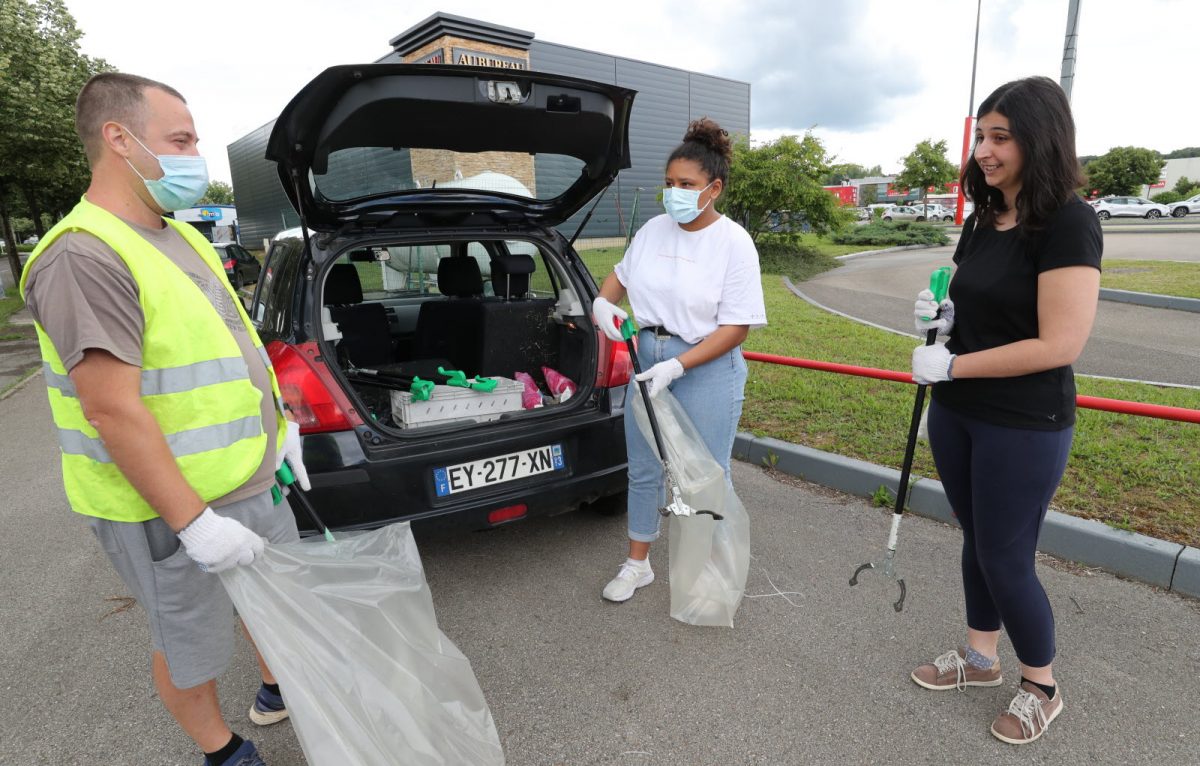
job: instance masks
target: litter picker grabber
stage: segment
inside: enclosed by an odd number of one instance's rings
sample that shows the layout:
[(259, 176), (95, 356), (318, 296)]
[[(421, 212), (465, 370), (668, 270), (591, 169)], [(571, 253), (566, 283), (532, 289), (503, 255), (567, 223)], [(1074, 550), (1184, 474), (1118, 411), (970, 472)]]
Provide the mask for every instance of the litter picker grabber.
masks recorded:
[[(908, 436), (906, 448), (884, 560), (880, 563), (870, 562), (860, 565), (855, 571), (849, 582), (850, 587), (857, 585), (860, 574), (866, 570), (881, 569), (884, 576), (897, 582), (900, 592), (898, 600), (893, 605), (896, 612), (902, 611), (906, 595), (906, 585), (904, 579), (897, 576), (894, 565), (894, 558), (897, 545), (898, 532), (906, 501), (911, 470), (926, 391), (926, 385), (918, 385)], [(934, 301), (940, 303), (947, 295), (951, 267), (940, 267), (931, 274), (929, 290), (934, 294)], [(926, 345), (934, 345), (938, 330), (931, 329), (927, 334)], [(932, 320), (937, 316), (923, 317), (923, 319)]]
[[(666, 507), (660, 507), (659, 512), (664, 516), (676, 515), (681, 516), (710, 515), (714, 520), (722, 520), (723, 516), (710, 510), (697, 510), (686, 504), (672, 469), (665, 449), (646, 381), (637, 381), (644, 402), (649, 423), (663, 470), (670, 498)], [(621, 324), (620, 331), (628, 349), (635, 374), (640, 375), (642, 371), (634, 342), (637, 330), (632, 319), (628, 318)]]
[(285, 460), (276, 473), (277, 484), (272, 486), (272, 494), (276, 505), (283, 501), (284, 489), (290, 487), (288, 494), (307, 514), (312, 520), (318, 530), (322, 531), (326, 541), (335, 542), (333, 534), (316, 513), (302, 489), (296, 484), (296, 480), (290, 467)]

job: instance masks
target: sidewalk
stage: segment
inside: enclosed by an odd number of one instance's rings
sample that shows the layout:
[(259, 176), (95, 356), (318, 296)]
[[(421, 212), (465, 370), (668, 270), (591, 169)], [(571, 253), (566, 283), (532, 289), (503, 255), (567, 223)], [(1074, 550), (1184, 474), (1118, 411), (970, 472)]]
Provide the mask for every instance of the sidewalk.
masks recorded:
[[(10, 388), (14, 388), (26, 380), (41, 367), (41, 358), (37, 340), (30, 331), (30, 338), (19, 340), (0, 340), (0, 396), (6, 396)], [(27, 308), (23, 308), (9, 317), (8, 323), (19, 328), (28, 328), (32, 332), (33, 320)]]

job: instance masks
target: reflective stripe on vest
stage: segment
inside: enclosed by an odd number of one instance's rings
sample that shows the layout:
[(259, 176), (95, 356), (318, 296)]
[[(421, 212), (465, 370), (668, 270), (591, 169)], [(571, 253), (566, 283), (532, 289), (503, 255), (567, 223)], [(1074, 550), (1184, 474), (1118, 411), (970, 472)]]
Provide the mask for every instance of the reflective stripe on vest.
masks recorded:
[[(186, 366), (142, 371), (141, 376), (140, 392), (142, 396), (160, 395), (185, 391), (203, 386), (251, 378), (244, 360), (241, 356), (199, 362)], [(62, 396), (74, 398), (78, 395), (69, 376), (55, 373), (48, 363), (43, 363), (43, 373), (49, 387), (57, 389)]]
[[(261, 433), (260, 418), (252, 416), (226, 423), (178, 432), (166, 436), (166, 441), (173, 455), (177, 458), (226, 447), (244, 439), (251, 438)], [(89, 437), (80, 431), (68, 429), (58, 429), (58, 440), (65, 454), (83, 455), (101, 463), (112, 463), (111, 459), (101, 439)]]

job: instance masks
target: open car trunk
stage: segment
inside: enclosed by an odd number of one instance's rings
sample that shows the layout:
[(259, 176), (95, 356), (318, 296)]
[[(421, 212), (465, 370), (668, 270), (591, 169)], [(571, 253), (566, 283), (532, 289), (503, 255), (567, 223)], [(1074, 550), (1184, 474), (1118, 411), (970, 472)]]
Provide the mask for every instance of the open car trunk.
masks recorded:
[(344, 252), (323, 270), (321, 336), (346, 388), (366, 419), (378, 428), (399, 435), (417, 430), (470, 428), (480, 423), (546, 416), (576, 408), (589, 396), (596, 377), (596, 340), (585, 310), (587, 296), (577, 274), (545, 245), (532, 240), (465, 238), (422, 242), (378, 243)]

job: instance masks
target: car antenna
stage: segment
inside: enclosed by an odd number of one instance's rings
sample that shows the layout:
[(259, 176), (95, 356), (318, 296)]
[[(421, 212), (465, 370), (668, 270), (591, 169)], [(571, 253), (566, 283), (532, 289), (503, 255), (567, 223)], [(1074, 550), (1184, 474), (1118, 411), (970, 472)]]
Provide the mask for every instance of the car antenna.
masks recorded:
[(596, 208), (602, 200), (611, 184), (605, 186), (588, 212), (578, 228), (569, 241), (568, 245), (573, 247), (580, 234), (586, 226), (593, 214)]

